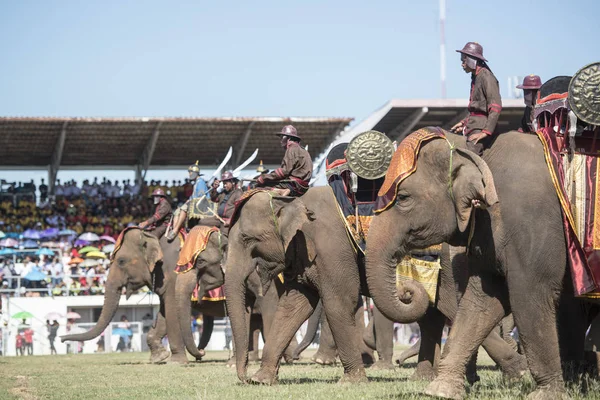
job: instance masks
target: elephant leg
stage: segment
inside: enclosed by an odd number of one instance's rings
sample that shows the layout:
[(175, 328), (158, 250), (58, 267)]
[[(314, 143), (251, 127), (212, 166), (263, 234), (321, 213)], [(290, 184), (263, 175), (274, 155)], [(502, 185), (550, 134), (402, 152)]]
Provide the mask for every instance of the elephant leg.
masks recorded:
[(400, 355), (395, 361), (398, 365), (402, 365), (408, 359), (418, 355), (420, 351), (421, 341), (420, 337), (411, 347), (403, 351)]
[(151, 351), (150, 362), (157, 363), (163, 362), (170, 357), (170, 353), (162, 344), (162, 339), (166, 336), (167, 330), (163, 306), (161, 301), (161, 306), (153, 325), (150, 329), (147, 336), (147, 343)]
[(324, 312), (321, 317), (321, 328), (318, 351), (313, 356), (311, 359), (314, 362), (321, 365), (331, 365), (335, 364), (337, 356), (337, 348), (330, 327)]
[(484, 341), (482, 345), (492, 360), (502, 369), (503, 375), (507, 380), (520, 379), (527, 371), (527, 361), (525, 357), (517, 352), (515, 347), (510, 344), (499, 335), (496, 330), (493, 330)]
[(312, 343), (315, 338), (318, 327), (320, 323), (322, 312), (322, 304), (320, 300), (315, 310), (311, 316), (308, 320), (308, 324), (306, 332), (304, 337), (300, 344), (294, 350), (292, 357), (293, 357), (293, 360), (300, 360), (300, 354)]
[(358, 307), (355, 314), (355, 321), (357, 329), (356, 333), (358, 336), (358, 343), (360, 343), (361, 355), (364, 366), (369, 366), (373, 364), (375, 359), (374, 354), (374, 350), (372, 349), (364, 342), (363, 337), (365, 330), (366, 330), (364, 318), (364, 309), (361, 296), (360, 296)]
[(295, 333), (292, 339), (292, 340), (284, 352), (283, 358), (286, 364), (292, 364), (294, 360), (293, 354), (295, 349), (298, 348), (298, 343), (296, 337)]
[(519, 351), (519, 346), (516, 340), (513, 338), (512, 333), (515, 327), (514, 318), (512, 313), (502, 319), (501, 324), (501, 329), (502, 339), (509, 344), (510, 347), (515, 351)]
[(566, 398), (560, 358), (558, 333), (556, 324), (557, 320), (554, 291), (545, 285), (532, 284), (536, 280), (515, 279), (511, 287), (510, 297), (511, 303), (515, 305), (513, 309), (514, 319), (519, 331), (519, 337), (526, 355), (530, 371), (537, 385), (536, 390), (529, 396), (538, 399), (555, 399)]
[(378, 359), (378, 361), (371, 367), (375, 369), (394, 369), (394, 366), (392, 362), (393, 354), (393, 334), (394, 322), (386, 318), (374, 305), (373, 310), (373, 318), (375, 342)]
[(294, 288), (288, 288), (281, 297), (274, 317), (273, 326), (278, 328), (276, 329), (277, 335), (271, 335), (266, 342), (263, 352), (261, 367), (252, 377), (251, 381), (257, 383), (272, 384), (276, 382), (280, 361), (285, 350), (291, 342), (293, 337), (304, 321), (313, 313), (318, 301), (318, 297), (315, 293), (309, 292), (306, 287), (299, 286)]
[[(340, 286), (353, 288), (349, 283), (345, 285), (332, 277), (326, 279), (321, 275), (321, 283), (325, 282), (327, 284), (322, 286), (321, 292), (324, 310), (338, 350), (338, 355), (344, 368), (344, 375), (341, 379), (341, 382), (366, 382), (367, 380), (363, 362), (360, 351), (362, 342), (362, 330), (358, 332), (356, 322), (356, 311), (359, 305), (359, 283), (357, 280), (354, 293), (340, 293)], [(338, 284), (335, 286), (329, 286), (334, 283)]]
[(261, 332), (261, 328), (262, 322), (260, 316), (256, 314), (252, 314), (250, 319), (249, 340), (248, 357), (248, 361), (260, 361), (259, 352), (259, 336)]
[(441, 341), (443, 330), (445, 323), (445, 316), (436, 308), (429, 308), (425, 316), (418, 322), (421, 334), (417, 365), (411, 380), (434, 380), (440, 359), (441, 349)]
[[(429, 384), (425, 391), (427, 395), (448, 398), (461, 398), (465, 396), (464, 378), (467, 364), (487, 336), (506, 314), (508, 298), (506, 285), (503, 279), (499, 279), (497, 275), (480, 274), (470, 276), (465, 293), (460, 302), (457, 314), (444, 349), (438, 370), (438, 377)], [(482, 282), (485, 282), (485, 291)]]

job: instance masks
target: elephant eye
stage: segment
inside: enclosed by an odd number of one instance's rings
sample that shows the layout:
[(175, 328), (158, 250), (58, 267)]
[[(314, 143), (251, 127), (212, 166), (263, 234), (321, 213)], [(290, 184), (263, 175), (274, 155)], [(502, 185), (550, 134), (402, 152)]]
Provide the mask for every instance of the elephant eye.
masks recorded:
[(119, 258), (117, 261), (118, 266), (122, 268), (126, 266), (127, 262), (127, 260), (123, 258)]
[(410, 198), (410, 197), (411, 196), (406, 193), (399, 192), (397, 195), (397, 201), (404, 201)]

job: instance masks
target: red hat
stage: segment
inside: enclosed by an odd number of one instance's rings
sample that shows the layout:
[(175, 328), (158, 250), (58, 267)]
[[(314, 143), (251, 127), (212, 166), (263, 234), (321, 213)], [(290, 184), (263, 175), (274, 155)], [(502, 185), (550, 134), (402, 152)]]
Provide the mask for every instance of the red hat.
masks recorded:
[(481, 45), (479, 43), (475, 42), (468, 42), (463, 48), (462, 50), (456, 50), (456, 52), (474, 57), (475, 58), (484, 61), (488, 61), (484, 58), (483, 53), (483, 49)]
[(223, 173), (221, 177), (221, 181), (235, 180), (236, 179), (233, 175), (231, 171), (227, 171)]
[(297, 133), (297, 131), (295, 127), (291, 125), (287, 125), (282, 128), (281, 132), (277, 133), (276, 134), (276, 135), (292, 137), (296, 138), (299, 140), (301, 140), (300, 136)]
[(516, 86), (516, 88), (521, 89), (540, 89), (542, 84), (541, 79), (539, 76), (531, 74), (532, 75), (527, 76), (523, 79), (523, 83), (520, 85)]
[(158, 188), (153, 191), (151, 196), (159, 196), (166, 197), (164, 190), (160, 188)]

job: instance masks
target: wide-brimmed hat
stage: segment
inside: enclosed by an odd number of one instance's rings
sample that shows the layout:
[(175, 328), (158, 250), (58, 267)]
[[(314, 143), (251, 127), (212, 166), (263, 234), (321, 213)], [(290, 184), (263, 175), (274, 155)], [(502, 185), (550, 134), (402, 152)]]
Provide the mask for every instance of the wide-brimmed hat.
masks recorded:
[(297, 140), (301, 140), (301, 137), (299, 136), (295, 127), (291, 125), (285, 125), (279, 133), (276, 133), (276, 135), (283, 136), (293, 137), (299, 139)]
[(487, 61), (483, 55), (483, 49), (481, 45), (479, 43), (475, 42), (468, 42), (463, 48), (462, 50), (456, 50), (456, 52), (458, 52), (462, 54), (468, 55), (477, 59), (488, 62)]
[(234, 180), (238, 179), (234, 177), (231, 171), (225, 171), (221, 176), (221, 181), (223, 182), (231, 180)]
[(541, 79), (539, 76), (531, 74), (532, 75), (527, 76), (523, 79), (523, 83), (517, 86), (516, 87), (516, 88), (521, 89), (540, 89), (542, 85)]
[(157, 188), (152, 192), (151, 196), (158, 196), (167, 197), (163, 189), (159, 188)]

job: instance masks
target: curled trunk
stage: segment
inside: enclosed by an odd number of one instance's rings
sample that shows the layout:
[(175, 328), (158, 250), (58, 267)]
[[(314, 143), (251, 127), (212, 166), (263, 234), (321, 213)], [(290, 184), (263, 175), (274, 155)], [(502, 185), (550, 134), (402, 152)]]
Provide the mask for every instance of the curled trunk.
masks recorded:
[(116, 286), (108, 281), (105, 288), (104, 305), (102, 309), (101, 314), (95, 326), (90, 330), (84, 333), (67, 335), (61, 336), (61, 342), (70, 341), (85, 341), (93, 339), (99, 336), (106, 328), (113, 318), (117, 311), (121, 294), (121, 286)]
[(369, 241), (365, 267), (368, 287), (376, 306), (388, 319), (401, 323), (410, 323), (419, 320), (425, 313), (429, 305), (429, 298), (424, 288), (420, 283), (413, 281), (404, 281), (397, 287), (396, 280), (396, 272), (397, 260), (405, 255), (398, 251), (398, 243), (402, 243), (398, 229), (394, 224), (394, 218), (385, 218), (386, 214), (381, 214), (375, 217), (369, 231)]
[(199, 340), (198, 350), (203, 350), (208, 344), (212, 335), (214, 327), (214, 316), (204, 315), (203, 318), (203, 327), (201, 336)]
[(301, 342), (294, 350), (292, 358), (294, 360), (300, 360), (300, 355), (313, 341), (315, 337), (321, 317), (322, 311), (322, 301), (319, 301), (316, 308), (311, 316), (308, 320), (308, 324), (306, 333), (303, 338)]
[(176, 285), (176, 291), (177, 307), (181, 333), (185, 346), (189, 353), (197, 359), (200, 360), (203, 356), (196, 346), (193, 336), (190, 319), (191, 311), (191, 296), (196, 285), (197, 279), (196, 274), (191, 271), (177, 276)]

